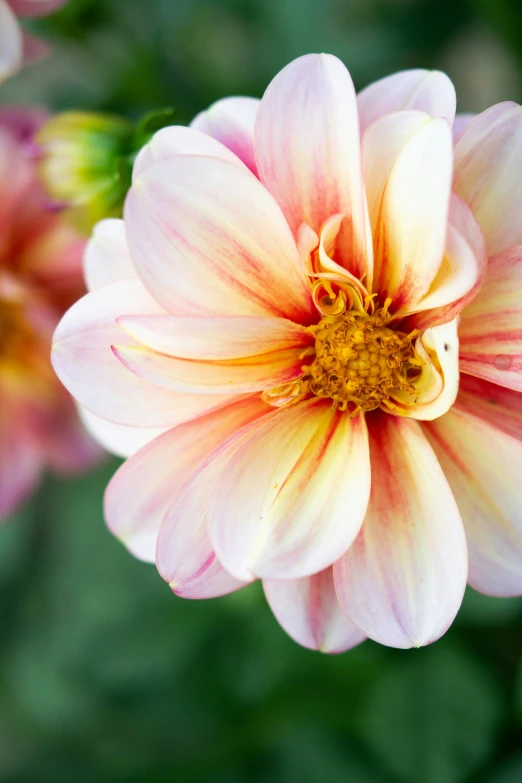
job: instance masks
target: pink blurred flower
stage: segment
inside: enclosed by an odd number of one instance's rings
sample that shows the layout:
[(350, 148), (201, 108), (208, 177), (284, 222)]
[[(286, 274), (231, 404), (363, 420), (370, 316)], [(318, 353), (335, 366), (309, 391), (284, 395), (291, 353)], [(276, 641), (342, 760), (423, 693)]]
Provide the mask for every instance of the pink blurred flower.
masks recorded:
[(23, 31), (18, 22), (18, 17), (41, 17), (51, 13), (64, 5), (68, 0), (0, 0), (0, 83), (17, 72), (22, 66), (23, 62), (37, 62), (48, 53), (48, 48), (45, 43)]
[(44, 467), (48, 466), (60, 472), (74, 472), (92, 465), (101, 455), (100, 447), (87, 435), (79, 420), (74, 403), (53, 374), (49, 359), (52, 334), (62, 314), (83, 293), (81, 259), (84, 243), (75, 232), (63, 224), (58, 214), (51, 209), (36, 180), (32, 136), (43, 120), (41, 112), (19, 109), (3, 109), (0, 113), (0, 518), (5, 519), (33, 490)]
[(105, 445), (129, 458), (112, 479), (104, 501), (108, 525), (136, 557), (155, 562), (176, 594), (192, 598), (219, 596), (261, 577), (272, 611), (291, 636), (305, 646), (331, 652), (345, 650), (367, 637), (397, 648), (424, 645), (444, 634), (461, 604), (466, 582), (492, 596), (522, 593), (522, 307), (519, 293), (522, 282), (522, 110), (508, 102), (461, 123), (454, 148), (455, 90), (442, 72), (408, 71), (377, 82), (356, 97), (347, 69), (333, 56), (313, 55), (297, 59), (276, 76), (261, 101), (228, 97), (194, 119), (191, 129), (176, 126), (160, 131), (138, 157), (123, 219), (100, 222), (87, 249), (85, 264), (90, 293), (66, 314), (55, 334), (53, 364), (62, 381), (86, 409), (91, 428)]

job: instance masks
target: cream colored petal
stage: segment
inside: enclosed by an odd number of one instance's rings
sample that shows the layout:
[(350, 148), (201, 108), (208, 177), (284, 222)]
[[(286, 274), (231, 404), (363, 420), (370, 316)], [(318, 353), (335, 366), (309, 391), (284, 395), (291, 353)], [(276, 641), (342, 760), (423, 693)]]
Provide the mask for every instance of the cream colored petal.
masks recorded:
[(405, 144), (392, 166), (383, 191), (377, 218), (374, 222), (374, 276), (373, 289), (382, 301), (391, 296), (393, 313), (411, 310), (429, 290), (442, 262), (446, 238), (452, 171), (452, 151), (451, 130), (446, 120), (436, 119), (422, 124)]
[(259, 421), (250, 432), (231, 440), (221, 458), (225, 463), (218, 482), (209, 516), (209, 532), (217, 556), (226, 569), (240, 579), (247, 579), (254, 575), (269, 578), (297, 578), (317, 572), (332, 564), (352, 542), (358, 531), (367, 506), (370, 480), (366, 428), (362, 415), (354, 418), (334, 410), (329, 403), (316, 398), (280, 411)]
[(303, 373), (302, 347), (269, 352), (261, 355), (213, 362), (181, 359), (156, 352), (140, 345), (111, 345), (112, 351), (125, 368), (139, 378), (157, 387), (183, 393), (193, 393), (197, 395), (250, 393), (282, 385), (301, 377)]
[(369, 418), (372, 489), (368, 511), (359, 535), (354, 543), (334, 566), (334, 578), (339, 601), (350, 620), (371, 638), (383, 644), (401, 648), (423, 646), (438, 639), (448, 628), (460, 607), (466, 583), (467, 571), (466, 543), (461, 518), (450, 488), (435, 455), (418, 423), (380, 413)]
[(213, 361), (259, 356), (265, 353), (295, 348), (303, 349), (314, 342), (313, 338), (305, 328), (284, 319), (268, 317), (228, 317), (219, 318), (160, 316), (131, 316), (119, 317), (118, 322), (126, 332), (143, 345), (155, 351), (180, 358)]

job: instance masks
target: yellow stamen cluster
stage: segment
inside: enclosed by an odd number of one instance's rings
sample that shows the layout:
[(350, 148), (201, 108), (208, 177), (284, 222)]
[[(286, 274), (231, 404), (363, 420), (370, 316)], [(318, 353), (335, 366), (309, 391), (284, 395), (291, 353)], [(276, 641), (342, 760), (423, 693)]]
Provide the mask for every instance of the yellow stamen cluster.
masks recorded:
[(332, 399), (335, 407), (344, 410), (349, 409), (353, 412), (374, 410), (389, 400), (390, 392), (398, 389), (413, 391), (408, 376), (409, 371), (419, 363), (415, 358), (412, 340), (416, 336), (416, 332), (408, 334), (389, 328), (390, 317), (386, 305), (371, 315), (350, 311), (338, 316), (325, 316), (313, 329), (315, 336), (315, 359), (311, 365), (303, 367), (311, 391), (315, 396)]

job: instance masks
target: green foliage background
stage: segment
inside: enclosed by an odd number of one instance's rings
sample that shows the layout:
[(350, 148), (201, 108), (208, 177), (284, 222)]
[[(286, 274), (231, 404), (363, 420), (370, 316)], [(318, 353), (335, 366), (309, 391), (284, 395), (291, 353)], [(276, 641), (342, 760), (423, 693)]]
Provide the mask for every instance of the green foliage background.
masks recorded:
[[(520, 783), (522, 779), (522, 601), (490, 599), (469, 591), (457, 621), (440, 643), (418, 651), (396, 651), (368, 642), (348, 654), (330, 657), (298, 648), (275, 623), (257, 585), (223, 599), (193, 603), (174, 598), (153, 567), (134, 561), (104, 528), (101, 512), (102, 492), (117, 463), (109, 459), (95, 474), (72, 482), (48, 478), (33, 501), (0, 534), (0, 782), (5, 783), (201, 783)], [(460, 110), (477, 111), (502, 99), (522, 100), (522, 4), (517, 0), (73, 0), (59, 13), (31, 26), (54, 43), (54, 57), (5, 84), (0, 93), (2, 103), (17, 102), (116, 111), (132, 118), (164, 105), (175, 105), (180, 123), (225, 93), (260, 95), (270, 79), (289, 59), (309, 51), (330, 51), (341, 57), (350, 69), (358, 88), (391, 71), (418, 66), (446, 69), (457, 86)]]

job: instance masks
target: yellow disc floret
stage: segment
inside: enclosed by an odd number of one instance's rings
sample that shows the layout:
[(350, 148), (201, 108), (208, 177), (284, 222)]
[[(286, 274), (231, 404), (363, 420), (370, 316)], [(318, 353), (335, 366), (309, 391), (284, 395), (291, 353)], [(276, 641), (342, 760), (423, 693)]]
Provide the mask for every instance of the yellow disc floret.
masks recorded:
[(374, 410), (388, 401), (392, 390), (412, 391), (411, 383), (408, 379), (408, 374), (419, 362), (415, 358), (413, 342), (416, 332), (408, 334), (389, 328), (390, 317), (386, 305), (371, 315), (350, 311), (340, 316), (325, 316), (313, 329), (315, 336), (315, 361), (302, 369), (308, 379), (310, 391), (317, 397), (332, 398), (335, 407), (344, 410), (349, 409), (354, 412)]

